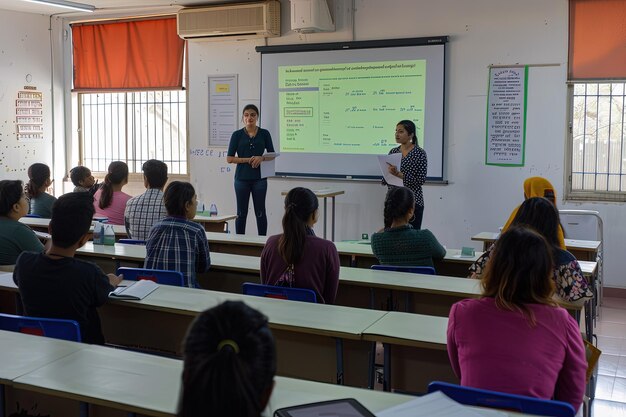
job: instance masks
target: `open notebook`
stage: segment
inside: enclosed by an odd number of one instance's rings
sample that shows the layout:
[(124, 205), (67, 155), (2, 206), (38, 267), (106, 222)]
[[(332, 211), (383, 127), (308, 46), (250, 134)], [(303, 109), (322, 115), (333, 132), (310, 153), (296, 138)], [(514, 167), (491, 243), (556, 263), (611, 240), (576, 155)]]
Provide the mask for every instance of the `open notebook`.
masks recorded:
[(108, 294), (110, 298), (120, 299), (141, 300), (158, 288), (160, 286), (158, 284), (152, 281), (148, 280), (140, 280), (128, 286), (119, 286), (113, 291)]

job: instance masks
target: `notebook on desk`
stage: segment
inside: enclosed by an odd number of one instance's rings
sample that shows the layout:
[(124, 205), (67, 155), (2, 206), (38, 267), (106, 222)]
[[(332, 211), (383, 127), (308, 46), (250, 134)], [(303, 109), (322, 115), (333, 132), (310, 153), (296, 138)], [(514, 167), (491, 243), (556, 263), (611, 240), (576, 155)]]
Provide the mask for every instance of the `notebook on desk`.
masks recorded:
[(122, 286), (118, 287), (113, 291), (109, 293), (109, 298), (120, 299), (137, 300), (141, 300), (154, 291), (160, 286), (156, 283), (149, 280), (140, 280), (128, 286)]

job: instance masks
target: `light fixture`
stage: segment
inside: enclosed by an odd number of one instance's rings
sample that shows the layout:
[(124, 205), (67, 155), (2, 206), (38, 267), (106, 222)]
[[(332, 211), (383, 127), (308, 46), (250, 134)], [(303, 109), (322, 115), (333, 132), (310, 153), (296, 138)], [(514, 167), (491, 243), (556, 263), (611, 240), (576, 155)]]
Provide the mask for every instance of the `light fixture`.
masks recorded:
[(92, 12), (95, 10), (95, 6), (87, 4), (79, 3), (63, 0), (21, 0), (26, 1), (32, 3), (42, 4), (64, 8), (72, 10), (83, 11), (88, 12)]

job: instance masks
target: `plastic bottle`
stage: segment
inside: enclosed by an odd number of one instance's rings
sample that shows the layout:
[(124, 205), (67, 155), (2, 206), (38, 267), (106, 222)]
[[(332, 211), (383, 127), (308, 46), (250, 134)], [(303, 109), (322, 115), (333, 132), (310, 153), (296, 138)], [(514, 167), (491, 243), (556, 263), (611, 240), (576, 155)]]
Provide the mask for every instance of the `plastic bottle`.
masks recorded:
[(115, 233), (112, 225), (106, 225), (104, 229), (104, 245), (114, 246), (115, 242)]
[(93, 234), (93, 243), (96, 244), (103, 244), (103, 228), (104, 228), (103, 224), (98, 221), (94, 223)]
[(209, 217), (217, 216), (218, 214), (218, 212), (217, 207), (215, 203), (211, 203), (209, 211)]

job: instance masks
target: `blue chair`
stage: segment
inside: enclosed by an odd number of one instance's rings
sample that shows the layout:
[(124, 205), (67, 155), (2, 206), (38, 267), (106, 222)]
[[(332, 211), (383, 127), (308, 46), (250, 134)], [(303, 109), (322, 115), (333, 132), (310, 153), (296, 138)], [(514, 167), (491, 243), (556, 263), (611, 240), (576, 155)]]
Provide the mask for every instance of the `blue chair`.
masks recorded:
[(77, 322), (73, 320), (44, 318), (21, 316), (6, 314), (0, 314), (0, 329), (10, 331), (42, 336), (71, 341), (81, 342), (81, 335), (79, 326)]
[(145, 279), (153, 281), (159, 284), (178, 286), (185, 286), (182, 272), (176, 271), (158, 270), (138, 268), (122, 267), (117, 268), (117, 274), (123, 274), (124, 279), (136, 281)]
[(433, 267), (425, 266), (406, 266), (384, 265), (372, 265), (370, 269), (377, 270), (384, 270), (389, 271), (411, 273), (418, 274), (422, 274), (435, 275), (435, 270)]
[(139, 245), (146, 245), (146, 241), (145, 240), (133, 239), (120, 239), (119, 238), (118, 243), (124, 244)]
[(574, 417), (576, 413), (571, 404), (559, 401), (539, 399), (525, 396), (504, 393), (462, 386), (438, 381), (429, 383), (428, 392), (440, 391), (457, 402), (467, 405), (503, 409), (529, 414), (542, 416), (561, 417)]
[(30, 218), (43, 218), (39, 215), (35, 214), (27, 214), (23, 217)]
[(313, 290), (300, 288), (283, 287), (251, 283), (243, 283), (242, 288), (243, 294), (248, 295), (272, 298), (315, 303), (317, 302), (315, 293)]

